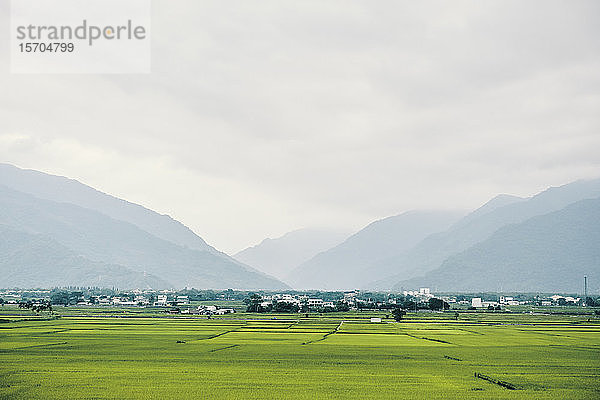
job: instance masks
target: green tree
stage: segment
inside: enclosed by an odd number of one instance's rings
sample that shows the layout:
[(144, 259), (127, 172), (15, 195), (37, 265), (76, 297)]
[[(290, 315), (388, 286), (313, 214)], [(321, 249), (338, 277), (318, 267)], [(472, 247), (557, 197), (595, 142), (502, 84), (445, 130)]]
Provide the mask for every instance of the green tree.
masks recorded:
[(398, 307), (399, 308), (394, 308), (392, 311), (392, 315), (395, 321), (401, 321), (406, 314), (406, 311)]
[(598, 307), (600, 306), (600, 302), (591, 297), (587, 297), (585, 301), (586, 306), (591, 307)]
[(52, 307), (49, 300), (45, 300), (38, 303), (32, 304), (31, 308), (32, 310), (33, 311), (37, 313), (45, 311), (52, 311)]
[(286, 302), (280, 302), (282, 301), (275, 303), (274, 308), (273, 306), (273, 311), (277, 312), (288, 313), (296, 313), (299, 311), (299, 307), (297, 304)]
[(261, 307), (262, 300), (262, 296), (258, 295), (259, 294), (252, 293), (249, 298), (245, 299), (244, 301), (247, 305), (247, 312), (264, 312), (263, 307)]
[(429, 299), (429, 308), (432, 310), (445, 310), (449, 309), (449, 304), (443, 300), (441, 299), (436, 298), (433, 298)]
[(20, 308), (31, 309), (33, 305), (34, 304), (30, 301), (20, 301), (18, 304), (18, 308)]

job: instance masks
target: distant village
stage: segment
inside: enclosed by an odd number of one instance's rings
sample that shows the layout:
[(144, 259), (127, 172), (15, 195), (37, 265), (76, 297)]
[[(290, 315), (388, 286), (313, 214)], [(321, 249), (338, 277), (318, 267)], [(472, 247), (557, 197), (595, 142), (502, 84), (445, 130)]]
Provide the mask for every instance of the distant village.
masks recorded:
[(67, 289), (11, 290), (0, 290), (0, 305), (32, 305), (44, 303), (61, 306), (94, 307), (128, 307), (153, 308), (174, 314), (222, 315), (234, 313), (238, 311), (259, 312), (340, 312), (354, 310), (386, 310), (401, 308), (409, 311), (430, 310), (498, 310), (510, 311), (513, 306), (600, 306), (599, 298), (586, 298), (557, 294), (540, 295), (536, 294), (516, 294), (512, 296), (496, 294), (442, 294), (436, 295), (428, 288), (421, 288), (414, 290), (406, 290), (401, 293), (388, 293), (353, 290), (340, 292), (298, 292), (294, 291), (282, 292), (254, 292), (229, 290), (221, 291), (188, 289), (179, 291), (171, 290), (137, 290), (123, 291), (93, 288), (65, 288)]

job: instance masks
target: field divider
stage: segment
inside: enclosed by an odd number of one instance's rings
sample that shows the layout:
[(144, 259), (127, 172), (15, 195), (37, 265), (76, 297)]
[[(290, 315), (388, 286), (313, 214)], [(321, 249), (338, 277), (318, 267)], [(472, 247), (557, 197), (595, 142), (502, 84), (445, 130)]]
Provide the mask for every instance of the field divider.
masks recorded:
[(518, 331), (523, 333), (534, 334), (542, 335), (546, 336), (557, 337), (561, 337), (573, 339), (577, 339), (577, 338), (572, 336), (560, 334), (544, 332), (539, 331), (525, 330), (519, 329)]
[(515, 385), (505, 381), (499, 380), (489, 376), (475, 372), (474, 375), (475, 378), (478, 378), (500, 386), (510, 390), (518, 390), (518, 387)]
[(478, 335), (486, 335), (483, 333), (479, 332), (466, 329), (462, 328), (453, 328), (455, 329), (466, 332)]
[(458, 361), (464, 361), (461, 359), (457, 358), (445, 355), (444, 354), (444, 358), (451, 360)]
[(231, 349), (229, 348), (239, 347), (239, 344), (235, 344), (233, 345), (227, 346), (215, 349), (209, 351), (210, 353), (222, 350)]
[(231, 330), (223, 332), (222, 332), (218, 334), (213, 335), (206, 338), (198, 339), (196, 340), (208, 340), (216, 338), (224, 335), (230, 333), (238, 331), (238, 330), (242, 328), (238, 328), (238, 329)]
[(235, 332), (240, 330), (244, 328), (246, 326), (244, 325), (234, 329), (230, 330), (213, 335), (212, 335), (208, 337), (196, 339), (187, 342), (196, 341), (208, 340), (212, 339), (225, 335), (229, 333)]
[(424, 337), (422, 337), (414, 335), (407, 333), (401, 333), (403, 334), (416, 339), (420, 339), (430, 341), (447, 344), (452, 344), (452, 343), (439, 339)]
[(599, 347), (587, 346), (576, 346), (572, 345), (554, 344), (550, 344), (549, 347), (559, 348), (564, 349), (580, 351), (589, 352), (590, 350), (595, 351), (600, 351), (600, 345)]
[(338, 332), (342, 325), (343, 325), (344, 321), (341, 321), (339, 325), (338, 325), (331, 331), (325, 334), (323, 337), (316, 340), (304, 342), (303, 341), (302, 345), (307, 345), (313, 343), (314, 343), (325, 340), (328, 337)]
[(15, 350), (27, 349), (31, 348), (44, 347), (51, 346), (64, 345), (68, 343), (66, 342), (60, 342), (58, 343), (54, 343), (35, 345), (27, 346), (15, 348)]
[[(63, 329), (50, 331), (44, 332), (35, 333), (41, 335), (45, 335), (59, 333), (65, 332), (73, 330), (72, 328), (67, 328)], [(34, 336), (36, 335), (32, 335), (30, 336)]]

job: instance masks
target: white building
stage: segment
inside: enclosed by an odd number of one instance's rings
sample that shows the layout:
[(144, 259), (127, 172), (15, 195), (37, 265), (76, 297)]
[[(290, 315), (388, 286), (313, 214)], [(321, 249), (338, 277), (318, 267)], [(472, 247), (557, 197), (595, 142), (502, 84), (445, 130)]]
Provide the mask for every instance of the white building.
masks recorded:
[(500, 296), (499, 303), (499, 304), (504, 305), (508, 305), (512, 306), (519, 305), (520, 303), (512, 297), (506, 296)]
[(494, 301), (483, 301), (482, 304), (482, 306), (486, 308), (490, 306), (495, 307), (496, 307), (500, 304), (498, 302)]
[(157, 300), (158, 301), (154, 302), (154, 306), (166, 306), (167, 304), (167, 295), (159, 295), (157, 296)]
[(323, 306), (323, 300), (319, 298), (309, 298), (307, 302), (310, 308), (311, 307), (318, 307)]
[(235, 310), (231, 308), (224, 308), (222, 309), (217, 309), (214, 313), (217, 315), (221, 315), (233, 313), (235, 312)]
[(481, 298), (472, 298), (471, 302), (471, 306), (475, 308), (479, 308), (483, 307), (482, 300)]
[(565, 297), (565, 299), (567, 302), (571, 302), (576, 303), (580, 301), (580, 298), (575, 298), (570, 296), (566, 296), (568, 297)]
[(119, 298), (121, 297), (113, 297), (112, 300), (112, 304), (115, 305), (119, 305), (126, 300)]
[(292, 302), (296, 299), (290, 294), (280, 294), (273, 297), (281, 301), (288, 302)]
[(344, 302), (348, 303), (349, 304), (354, 304), (357, 296), (359, 292), (356, 290), (352, 290), (354, 291), (348, 291), (344, 292)]

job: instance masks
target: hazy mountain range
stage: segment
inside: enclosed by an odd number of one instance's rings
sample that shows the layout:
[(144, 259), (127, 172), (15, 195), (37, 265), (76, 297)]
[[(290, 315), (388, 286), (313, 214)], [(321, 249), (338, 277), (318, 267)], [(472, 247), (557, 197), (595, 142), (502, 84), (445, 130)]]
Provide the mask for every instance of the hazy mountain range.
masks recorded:
[(36, 197), (61, 203), (68, 203), (96, 211), (115, 219), (131, 223), (159, 238), (198, 250), (217, 251), (186, 226), (167, 215), (162, 215), (144, 207), (110, 195), (106, 194), (72, 179), (48, 174), (33, 170), (21, 169), (11, 165), (0, 163), (0, 184), (17, 191), (30, 194)]
[(438, 268), (421, 277), (397, 283), (394, 289), (399, 290), (403, 287), (417, 287), (425, 285), (436, 291), (455, 291), (562, 292), (582, 292), (583, 276), (588, 276), (592, 291), (596, 292), (600, 286), (600, 199), (591, 199), (574, 203), (561, 210), (531, 218), (521, 223), (504, 226), (495, 232), (491, 237), (461, 253), (451, 256)]
[(231, 257), (215, 249), (183, 224), (165, 215), (103, 193), (74, 180), (0, 164), (0, 287), (94, 286), (128, 288), (180, 288), (184, 287), (282, 290), (291, 287), (299, 289), (345, 289), (394, 290), (430, 287), (435, 291), (578, 291), (584, 274), (588, 276), (591, 290), (600, 291), (600, 179), (575, 182), (546, 190), (529, 198), (500, 194), (470, 213), (451, 211), (412, 211), (375, 221), (348, 237), (339, 231), (307, 229), (294, 231), (275, 239), (268, 239)]
[[(524, 199), (513, 198), (505, 204), (499, 203), (497, 198), (462, 219), (444, 232), (430, 236), (408, 251), (396, 257), (380, 262), (374, 266), (371, 272), (374, 276), (380, 277), (377, 281), (364, 286), (377, 289), (391, 289), (397, 282), (421, 275), (438, 268), (449, 258), (469, 249), (473, 246), (488, 239), (499, 229), (510, 224), (521, 223), (533, 217), (557, 211), (577, 201), (600, 197), (600, 179), (585, 181), (579, 181), (558, 187), (548, 189), (530, 198)], [(530, 265), (524, 259), (521, 266), (525, 271)], [(540, 282), (539, 288), (549, 288), (553, 286), (549, 283), (546, 287)], [(509, 287), (507, 278), (507, 285), (499, 281), (497, 286)], [(457, 289), (461, 285), (457, 281), (455, 285), (449, 285)]]
[(45, 235), (31, 234), (0, 225), (0, 268), (2, 275), (0, 286), (31, 288), (40, 287), (84, 286), (110, 287), (161, 288), (170, 287), (169, 283), (153, 275), (133, 270), (123, 266), (91, 261)]
[(290, 274), (287, 280), (293, 287), (307, 289), (338, 289), (359, 287), (374, 278), (368, 274), (368, 268), (379, 260), (392, 257), (407, 250), (432, 233), (444, 230), (461, 216), (460, 212), (440, 211), (413, 211), (373, 222), (338, 245), (317, 255), (294, 269)]
[(204, 241), (181, 223), (142, 207), (104, 194), (75, 181), (36, 172), (23, 170), (7, 165), (0, 165), (0, 222), (4, 243), (0, 257), (0, 287), (49, 287), (65, 282), (80, 286), (117, 286), (121, 288), (143, 287), (164, 288), (181, 288), (186, 286), (200, 288), (279, 289), (288, 287), (278, 280), (241, 263), (207, 245)]
[(332, 247), (342, 242), (348, 235), (347, 233), (335, 230), (319, 229), (300, 229), (287, 233), (280, 237), (274, 239), (268, 238), (256, 245), (245, 249), (235, 254), (234, 258), (244, 263), (257, 268), (265, 272), (281, 279), (285, 280), (290, 271), (315, 255)]
[[(583, 181), (577, 181), (563, 186), (550, 188), (530, 198), (522, 198), (504, 194), (496, 196), (481, 207), (461, 218), (456, 213), (440, 212), (411, 212), (374, 222), (355, 234), (339, 245), (321, 253), (294, 269), (286, 281), (295, 288), (342, 289), (362, 288), (372, 290), (385, 290), (414, 289), (418, 286), (431, 286), (440, 290), (456, 291), (475, 290), (501, 290), (556, 291), (563, 284), (565, 291), (580, 288), (583, 272), (595, 277), (600, 269), (600, 263), (579, 263), (580, 270), (572, 269), (573, 275), (567, 285), (566, 280), (556, 280), (561, 274), (557, 263), (547, 263), (548, 272), (543, 280), (536, 272), (540, 266), (525, 257), (527, 242), (522, 243), (523, 248), (521, 253), (512, 248), (509, 253), (496, 252), (493, 265), (500, 265), (502, 260), (513, 263), (525, 274), (530, 272), (537, 278), (522, 285), (515, 285), (515, 277), (508, 274), (492, 275), (484, 271), (493, 264), (465, 264), (463, 269), (479, 279), (468, 285), (457, 271), (461, 269), (461, 253), (469, 254), (477, 246), (485, 243), (505, 227), (526, 222), (532, 218), (556, 212), (584, 199), (600, 198), (600, 179)], [(594, 242), (581, 242), (587, 245), (573, 246), (558, 229), (544, 235), (554, 235), (554, 242), (538, 232), (530, 239), (547, 245), (546, 254), (553, 254), (556, 260), (571, 257), (591, 260), (588, 249)], [(561, 220), (564, 229), (573, 229), (578, 223), (573, 214), (568, 215), (574, 218), (571, 223), (568, 218)], [(494, 241), (498, 246), (508, 252), (509, 247)], [(515, 253), (524, 255), (522, 260), (515, 259)], [(453, 273), (449, 275), (442, 273), (451, 268)], [(564, 253), (556, 254), (557, 249), (563, 249)], [(564, 247), (556, 246), (562, 239)], [(600, 240), (594, 246), (600, 247)]]

